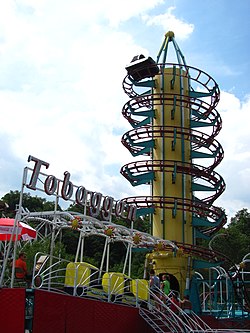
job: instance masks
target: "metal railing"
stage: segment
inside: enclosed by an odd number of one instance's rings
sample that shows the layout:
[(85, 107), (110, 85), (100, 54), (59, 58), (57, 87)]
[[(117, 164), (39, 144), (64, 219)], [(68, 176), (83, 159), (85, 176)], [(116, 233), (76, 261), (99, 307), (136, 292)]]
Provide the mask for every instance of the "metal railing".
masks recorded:
[[(156, 296), (150, 289), (148, 281), (143, 279), (132, 279), (124, 274), (115, 272), (100, 272), (99, 269), (85, 262), (74, 263), (57, 257), (52, 257), (41, 253), (35, 255), (32, 283), (32, 288), (59, 292), (69, 294), (80, 297), (95, 299), (102, 301), (131, 306), (139, 308), (139, 313), (156, 332), (212, 332), (210, 327), (199, 317), (193, 311), (189, 314), (185, 313), (180, 307), (175, 305), (175, 312), (170, 307), (174, 304), (171, 299), (171, 295), (167, 296), (159, 289)], [(43, 262), (39, 265), (39, 259), (43, 256)]]

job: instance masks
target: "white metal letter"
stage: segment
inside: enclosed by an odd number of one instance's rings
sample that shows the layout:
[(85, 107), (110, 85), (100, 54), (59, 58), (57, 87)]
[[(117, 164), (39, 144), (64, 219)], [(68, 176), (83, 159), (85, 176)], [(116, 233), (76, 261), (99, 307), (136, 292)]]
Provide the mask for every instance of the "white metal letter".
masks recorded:
[(99, 215), (100, 211), (101, 200), (102, 198), (102, 194), (97, 192), (93, 192), (91, 196), (90, 205), (91, 205), (90, 210), (90, 215), (95, 217)]
[(49, 165), (50, 164), (46, 162), (38, 159), (39, 158), (32, 157), (34, 156), (29, 155), (28, 160), (28, 162), (33, 161), (35, 162), (35, 164), (32, 175), (30, 181), (30, 183), (26, 186), (31, 189), (36, 190), (36, 186), (37, 182), (41, 167), (43, 164), (48, 170)]
[(102, 210), (101, 214), (103, 219), (108, 221), (110, 218), (112, 212), (113, 204), (114, 199), (112, 197), (106, 196), (103, 201)]
[(84, 205), (86, 202), (87, 190), (86, 192), (85, 187), (81, 186), (79, 186), (76, 191), (75, 197), (76, 199), (76, 203), (80, 205)]
[(71, 198), (73, 191), (73, 185), (71, 181), (69, 181), (70, 175), (70, 173), (66, 171), (64, 173), (65, 176), (63, 182), (61, 193), (63, 199), (65, 200), (69, 200)]
[(44, 189), (46, 194), (51, 195), (54, 193), (57, 187), (57, 180), (55, 176), (51, 175), (47, 177), (44, 184)]

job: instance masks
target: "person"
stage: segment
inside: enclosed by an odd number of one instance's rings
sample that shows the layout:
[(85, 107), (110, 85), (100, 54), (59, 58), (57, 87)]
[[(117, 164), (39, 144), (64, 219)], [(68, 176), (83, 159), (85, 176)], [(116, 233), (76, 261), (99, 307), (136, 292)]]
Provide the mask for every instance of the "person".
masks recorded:
[(19, 253), (19, 257), (18, 258), (15, 262), (15, 277), (18, 279), (22, 279), (27, 282), (28, 286), (30, 286), (31, 282), (31, 275), (28, 273), (26, 261), (26, 255), (24, 252), (20, 252), (22, 253)]
[(151, 269), (150, 272), (150, 289), (153, 290), (158, 290), (160, 287), (160, 280), (159, 278), (155, 273), (154, 269)]
[(155, 273), (154, 269), (151, 269), (150, 272), (150, 290), (151, 290), (153, 295), (152, 296), (155, 301), (155, 304), (156, 308), (160, 310), (160, 306), (159, 302), (160, 296), (160, 280), (158, 276)]
[(171, 311), (172, 311), (177, 314), (179, 313), (180, 302), (178, 298), (177, 293), (173, 292), (172, 295), (171, 299), (171, 303), (169, 307)]
[[(164, 295), (168, 296), (170, 292), (170, 278), (168, 274), (165, 274), (162, 276), (161, 289), (164, 293)], [(164, 303), (166, 303), (166, 299), (168, 298), (163, 296), (162, 299)]]
[(183, 300), (181, 302), (181, 308), (185, 313), (190, 314), (191, 314), (192, 308), (192, 304), (190, 300), (189, 299), (189, 295), (184, 295)]

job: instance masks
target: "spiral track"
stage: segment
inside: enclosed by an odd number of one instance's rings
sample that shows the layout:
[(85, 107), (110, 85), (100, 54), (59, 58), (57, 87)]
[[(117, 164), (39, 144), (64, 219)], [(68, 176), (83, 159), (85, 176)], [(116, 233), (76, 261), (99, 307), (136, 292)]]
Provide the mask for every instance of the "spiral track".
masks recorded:
[[(131, 153), (134, 157), (145, 156), (150, 158), (129, 163), (121, 167), (121, 174), (134, 186), (145, 184), (152, 184), (156, 172), (172, 173), (172, 183), (175, 182), (176, 175), (185, 174), (191, 176), (192, 182), (192, 199), (167, 196), (148, 196), (130, 197), (122, 199), (127, 203), (136, 205), (139, 214), (153, 213), (156, 208), (160, 208), (173, 211), (178, 210), (192, 213), (192, 225), (196, 230), (196, 238), (207, 238), (220, 229), (226, 222), (226, 215), (220, 208), (213, 206), (214, 201), (225, 191), (225, 183), (222, 177), (214, 170), (222, 161), (224, 154), (222, 146), (215, 138), (220, 132), (222, 125), (221, 117), (215, 108), (219, 102), (220, 92), (217, 83), (206, 73), (196, 68), (181, 64), (173, 63), (157, 63), (159, 70), (159, 75), (163, 75), (164, 67), (172, 68), (172, 72), (168, 73), (171, 77), (171, 84), (180, 79), (188, 78), (189, 86), (189, 96), (173, 93), (154, 93), (155, 82), (153, 78), (136, 81), (128, 74), (123, 81), (123, 89), (131, 99), (123, 106), (122, 113), (131, 125), (133, 129), (125, 133), (122, 137), (122, 143)], [(191, 151), (190, 162), (167, 160), (155, 160), (151, 158), (156, 138), (165, 138), (172, 139), (172, 149), (174, 149), (175, 140), (183, 138), (190, 143)], [(153, 126), (154, 110), (155, 106), (164, 104), (172, 107), (173, 115), (176, 107), (182, 106), (190, 110), (190, 128), (172, 126)], [(205, 161), (204, 166), (200, 165), (201, 161)]]

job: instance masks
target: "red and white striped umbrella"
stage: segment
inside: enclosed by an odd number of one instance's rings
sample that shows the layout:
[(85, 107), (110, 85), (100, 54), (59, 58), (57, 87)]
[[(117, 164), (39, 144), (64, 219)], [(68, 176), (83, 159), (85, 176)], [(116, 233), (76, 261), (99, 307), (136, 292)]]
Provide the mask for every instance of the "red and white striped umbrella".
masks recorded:
[[(14, 242), (16, 239), (16, 230), (14, 230), (15, 220), (16, 219), (10, 218), (0, 218), (0, 241), (8, 241), (11, 239), (11, 235), (14, 231), (14, 237), (12, 238)], [(35, 239), (37, 235), (37, 231), (25, 223), (21, 222), (17, 222), (17, 229), (18, 227), (17, 235), (18, 235), (17, 239), (20, 240), (20, 239), (25, 240)]]

